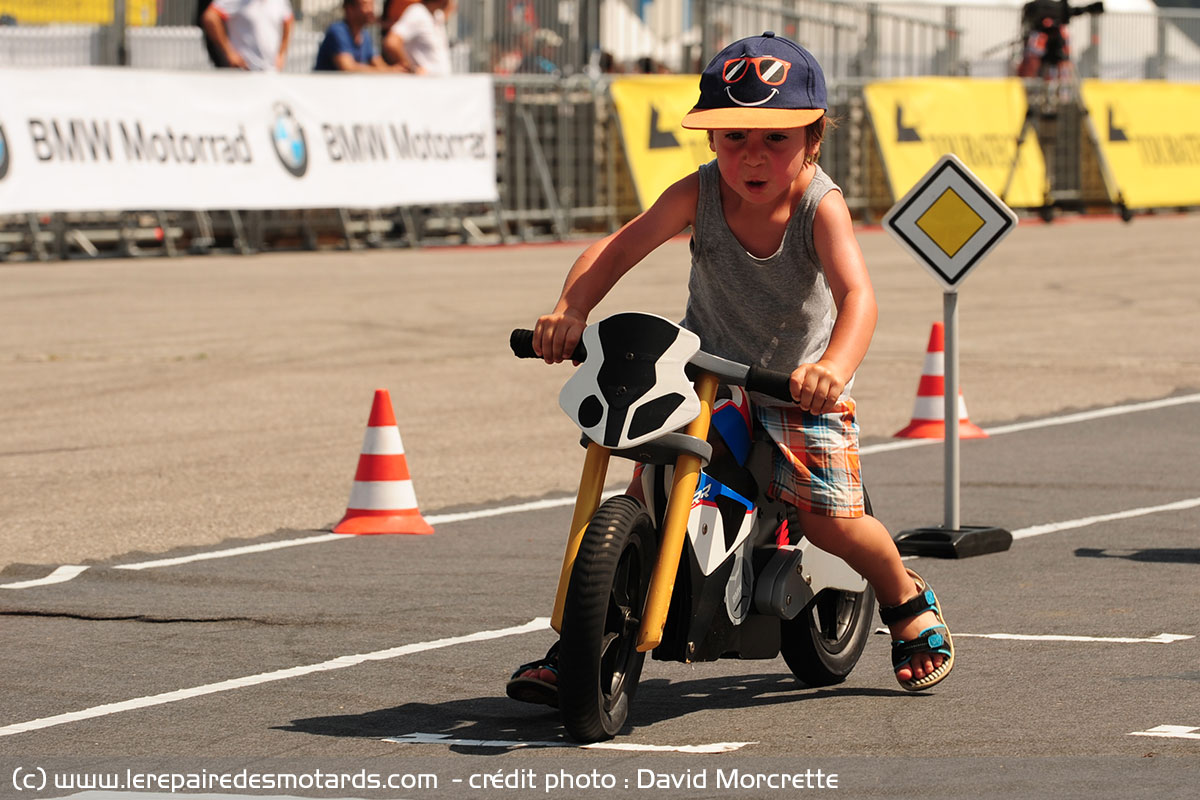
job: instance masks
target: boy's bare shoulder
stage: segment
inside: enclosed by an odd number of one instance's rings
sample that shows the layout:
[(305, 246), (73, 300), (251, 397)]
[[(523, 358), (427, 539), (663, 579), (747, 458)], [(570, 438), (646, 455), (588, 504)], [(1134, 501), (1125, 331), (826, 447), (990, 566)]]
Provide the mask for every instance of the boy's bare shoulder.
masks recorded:
[(700, 189), (699, 172), (692, 172), (669, 186), (653, 204), (652, 209), (657, 215), (668, 216), (674, 220), (682, 221), (686, 224), (691, 224), (694, 220)]

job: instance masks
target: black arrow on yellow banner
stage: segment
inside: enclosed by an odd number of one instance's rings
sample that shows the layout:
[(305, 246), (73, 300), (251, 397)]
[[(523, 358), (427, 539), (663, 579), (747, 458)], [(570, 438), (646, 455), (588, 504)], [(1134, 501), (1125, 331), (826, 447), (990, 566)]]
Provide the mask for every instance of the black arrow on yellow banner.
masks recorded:
[(906, 127), (903, 123), (903, 109), (898, 103), (896, 106), (896, 118), (897, 142), (921, 142), (922, 140), (916, 128)]
[(649, 145), (649, 149), (675, 148), (680, 146), (679, 141), (671, 130), (659, 130), (659, 113), (657, 107), (651, 106)]
[(1129, 140), (1127, 135), (1123, 128), (1119, 128), (1114, 121), (1114, 112), (1111, 103), (1108, 107), (1108, 111), (1107, 115), (1108, 119), (1109, 142), (1128, 142)]

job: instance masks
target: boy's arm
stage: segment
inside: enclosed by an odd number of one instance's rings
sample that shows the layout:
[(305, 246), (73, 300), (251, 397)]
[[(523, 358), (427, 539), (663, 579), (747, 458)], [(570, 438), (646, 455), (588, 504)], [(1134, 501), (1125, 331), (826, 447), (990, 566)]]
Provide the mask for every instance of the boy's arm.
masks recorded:
[(832, 411), (847, 382), (857, 369), (867, 352), (877, 319), (877, 307), (872, 286), (861, 251), (854, 234), (851, 216), (840, 191), (829, 191), (819, 205), (813, 225), (814, 244), (832, 293), (837, 313), (829, 344), (816, 364), (801, 365), (792, 375), (792, 394), (800, 407), (817, 415)]
[(553, 311), (539, 318), (534, 328), (533, 344), (535, 351), (548, 363), (555, 363), (570, 357), (586, 326), (588, 315), (625, 273), (661, 244), (682, 231), (693, 222), (699, 190), (699, 177), (694, 173), (669, 186), (650, 208), (612, 234), (589, 246), (575, 262), (567, 276), (559, 299)]

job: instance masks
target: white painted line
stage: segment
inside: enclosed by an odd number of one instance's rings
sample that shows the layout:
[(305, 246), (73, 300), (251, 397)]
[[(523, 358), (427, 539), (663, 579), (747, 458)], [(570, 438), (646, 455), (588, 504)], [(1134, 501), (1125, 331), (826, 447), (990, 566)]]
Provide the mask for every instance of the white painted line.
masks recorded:
[(1005, 640), (1034, 641), (1087, 642), (1140, 644), (1145, 643), (1161, 643), (1165, 644), (1194, 639), (1194, 635), (1188, 635), (1164, 633), (1151, 637), (1140, 638), (1132, 637), (1100, 637), (1073, 635), (1034, 635), (1001, 633), (985, 634), (953, 633), (954, 638), (981, 638)]
[(1157, 513), (1190, 509), (1200, 506), (1200, 497), (1155, 506), (1138, 508), (1055, 523), (1033, 526), (1013, 531), (1012, 535), (1015, 540), (1112, 521), (1132, 518)]
[[(481, 509), (465, 512), (450, 513), (425, 516), (426, 520), (430, 525), (445, 524), (524, 512), (550, 509), (574, 505), (576, 497), (567, 497), (526, 502), (512, 505)], [(603, 500), (621, 493), (618, 489), (602, 493)]]
[[(990, 436), (996, 436), (1049, 427), (1085, 422), (1115, 416), (1200, 402), (1200, 394), (1191, 394), (1157, 400), (1098, 409), (1066, 415), (986, 428), (982, 429)], [(861, 448), (861, 454), (884, 452), (942, 443), (942, 439), (908, 439), (869, 445)]]
[(432, 744), (498, 748), (547, 748), (566, 747), (582, 749), (596, 749), (641, 752), (670, 752), (696, 754), (712, 754), (732, 752), (758, 742), (724, 742), (695, 745), (656, 745), (621, 742), (604, 742), (581, 745), (561, 740), (545, 741), (489, 740), (451, 738), (449, 734), (421, 733), (413, 733), (395, 737), (388, 737), (382, 740), (393, 743)]
[(1200, 740), (1200, 727), (1193, 727), (1173, 725), (1161, 725), (1146, 731), (1134, 732), (1127, 735), (1154, 737), (1176, 738)]
[[(1194, 639), (1194, 635), (1163, 633), (1150, 637), (1102, 637), (1075, 635), (1045, 635), (1000, 633), (978, 634), (953, 632), (954, 638), (980, 638), (1002, 640), (1030, 641), (1118, 643), (1140, 644), (1145, 643), (1161, 643), (1166, 644)], [(878, 634), (885, 634), (889, 633), (887, 628), (880, 627), (874, 631)]]
[(132, 570), (139, 570), (171, 566), (208, 560), (257, 553), (315, 543), (336, 541), (353, 537), (341, 534), (328, 533), (309, 537), (256, 544), (222, 550), (199, 553), (187, 556), (154, 560), (114, 566), (115, 569)]
[(289, 668), (222, 681), (215, 683), (102, 705), (82, 710), (0, 727), (0, 737), (96, 718), (127, 711), (168, 704), (202, 696), (323, 672), (356, 666), (367, 662), (388, 660), (411, 654), (469, 643), (490, 640), (544, 630), (549, 627), (549, 617), (538, 617), (523, 625), (406, 645), (369, 653), (343, 656), (319, 663)]
[(0, 584), (0, 588), (15, 589), (20, 589), (62, 583), (73, 579), (88, 568), (87, 566), (64, 565), (57, 568), (50, 574), (42, 578), (4, 584)]
[(1109, 407), (1060, 416), (983, 429), (992, 436), (1041, 428), (1090, 421), (1125, 414), (1165, 408), (1192, 403), (1200, 402), (1200, 393), (1137, 403)]

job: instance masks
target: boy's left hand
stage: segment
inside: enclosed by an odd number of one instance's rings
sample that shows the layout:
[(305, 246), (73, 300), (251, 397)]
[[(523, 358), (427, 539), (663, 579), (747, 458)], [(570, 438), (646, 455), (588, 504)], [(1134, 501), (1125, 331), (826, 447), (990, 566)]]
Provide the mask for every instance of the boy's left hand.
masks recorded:
[(845, 388), (845, 383), (825, 361), (800, 366), (791, 374), (790, 389), (793, 398), (800, 408), (815, 415), (819, 415), (832, 412)]

